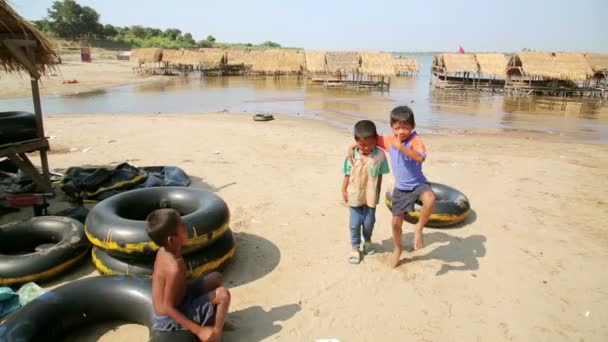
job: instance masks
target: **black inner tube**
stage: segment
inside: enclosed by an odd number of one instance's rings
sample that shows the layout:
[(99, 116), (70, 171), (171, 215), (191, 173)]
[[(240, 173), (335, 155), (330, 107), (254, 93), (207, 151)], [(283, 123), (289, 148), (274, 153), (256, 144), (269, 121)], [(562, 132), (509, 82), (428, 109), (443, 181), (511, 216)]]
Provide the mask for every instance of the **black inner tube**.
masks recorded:
[(13, 111), (11, 112), (0, 112), (0, 144), (12, 143), (22, 141), (29, 140), (37, 138), (37, 124), (35, 116), (33, 113), (20, 111)]
[[(151, 297), (151, 278), (134, 276), (102, 276), (77, 280), (50, 291), (37, 298), (18, 311), (12, 314), (0, 327), (0, 341), (53, 341), (60, 340), (70, 331), (80, 326), (93, 324), (104, 321), (126, 321), (144, 325), (151, 329), (154, 315)], [(150, 341), (159, 341), (170, 340), (179, 342), (196, 341), (195, 336), (189, 332), (178, 334), (153, 332)]]
[[(10, 284), (41, 280), (52, 276), (61, 271), (85, 255), (90, 245), (87, 240), (81, 223), (70, 218), (49, 216), (43, 216), (30, 219), (13, 224), (0, 227), (0, 277), (0, 284)], [(42, 245), (46, 246), (35, 251), (36, 247)], [(54, 244), (49, 247), (49, 242)]]

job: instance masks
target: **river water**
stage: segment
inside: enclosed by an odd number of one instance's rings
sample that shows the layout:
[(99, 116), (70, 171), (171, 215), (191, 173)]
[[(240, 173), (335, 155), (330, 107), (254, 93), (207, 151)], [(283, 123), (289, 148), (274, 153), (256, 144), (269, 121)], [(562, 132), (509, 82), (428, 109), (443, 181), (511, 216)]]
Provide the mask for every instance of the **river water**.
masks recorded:
[[(389, 92), (335, 88), (307, 85), (305, 80), (294, 78), (201, 77), (197, 74), (192, 74), (188, 77), (168, 77), (166, 81), (113, 87), (85, 93), (43, 96), (42, 102), (44, 114), (130, 113), (185, 113), (232, 112), (270, 113), (321, 119), (342, 127), (351, 127), (354, 122), (363, 118), (370, 118), (380, 125), (384, 133), (388, 128), (388, 114), (394, 106), (406, 104), (413, 108), (416, 118), (417, 127), (421, 132), (444, 131), (456, 132), (476, 131), (538, 133), (534, 136), (603, 144), (608, 143), (608, 103), (595, 99), (568, 99), (544, 97), (515, 97), (498, 94), (437, 90), (429, 90), (431, 55), (415, 55), (421, 65), (421, 71), (417, 76), (392, 78)], [(21, 110), (32, 111), (31, 97), (0, 100), (0, 111)]]

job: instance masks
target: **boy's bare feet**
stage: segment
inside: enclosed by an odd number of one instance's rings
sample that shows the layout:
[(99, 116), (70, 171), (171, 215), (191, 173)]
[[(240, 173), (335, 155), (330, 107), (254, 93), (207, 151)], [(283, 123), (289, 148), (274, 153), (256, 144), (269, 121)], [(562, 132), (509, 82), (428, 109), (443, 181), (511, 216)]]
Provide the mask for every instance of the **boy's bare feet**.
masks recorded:
[(393, 250), (393, 254), (391, 258), (391, 265), (394, 269), (395, 268), (400, 265), (400, 258), (402, 253), (402, 249), (400, 248), (396, 248)]
[(418, 229), (416, 226), (414, 237), (414, 250), (416, 250), (420, 249), (424, 247), (424, 243), (422, 229)]

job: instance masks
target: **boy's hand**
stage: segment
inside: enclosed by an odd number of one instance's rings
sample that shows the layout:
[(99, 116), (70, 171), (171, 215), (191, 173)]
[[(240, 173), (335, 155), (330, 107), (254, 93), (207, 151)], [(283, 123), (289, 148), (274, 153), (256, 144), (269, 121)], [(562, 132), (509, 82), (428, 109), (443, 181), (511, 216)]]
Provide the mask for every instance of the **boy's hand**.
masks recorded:
[(357, 144), (354, 144), (350, 146), (349, 145), (347, 153), (348, 157), (348, 158), (353, 166), (354, 164), (354, 149), (356, 148)]
[(219, 342), (219, 338), (218, 340), (219, 335), (216, 331), (215, 328), (209, 327), (200, 327), (196, 334), (199, 340), (199, 341), (206, 342), (214, 342), (218, 341)]
[(398, 150), (400, 150), (400, 148), (402, 145), (402, 143), (398, 136), (395, 134), (393, 137), (392, 142), (392, 146)]
[(347, 204), (348, 200), (348, 194), (347, 190), (342, 190), (342, 194), (344, 202), (346, 202)]

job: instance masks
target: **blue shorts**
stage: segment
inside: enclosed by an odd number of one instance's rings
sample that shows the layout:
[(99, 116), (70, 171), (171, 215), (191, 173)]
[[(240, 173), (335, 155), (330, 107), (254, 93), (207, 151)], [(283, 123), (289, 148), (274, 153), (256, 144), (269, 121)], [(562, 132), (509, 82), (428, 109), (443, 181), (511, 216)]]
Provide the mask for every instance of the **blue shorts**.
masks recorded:
[[(213, 326), (215, 323), (215, 311), (208, 295), (209, 294), (203, 293), (204, 282), (203, 277), (200, 277), (188, 283), (184, 300), (178, 307), (177, 309), (188, 318), (202, 326)], [(155, 315), (154, 320), (153, 329), (157, 331), (168, 332), (183, 330), (187, 330), (175, 322), (171, 317)]]

